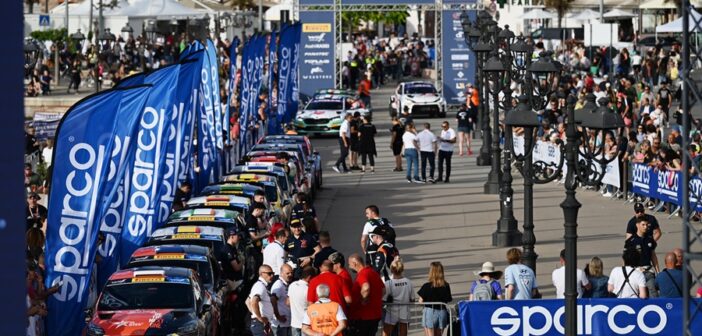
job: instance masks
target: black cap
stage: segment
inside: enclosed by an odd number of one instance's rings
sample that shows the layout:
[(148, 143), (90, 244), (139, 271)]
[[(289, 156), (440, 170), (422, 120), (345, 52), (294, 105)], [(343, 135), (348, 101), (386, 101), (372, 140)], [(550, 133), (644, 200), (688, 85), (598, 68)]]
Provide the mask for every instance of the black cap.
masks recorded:
[(227, 229), (226, 229), (225, 233), (226, 233), (228, 237), (231, 236), (237, 235), (239, 232), (237, 226), (233, 226)]
[(290, 223), (290, 227), (299, 227), (303, 226), (303, 225), (300, 219), (292, 219)]
[(28, 198), (34, 198), (38, 200), (41, 200), (41, 197), (35, 192), (31, 192), (28, 194)]
[(386, 232), (381, 226), (377, 226), (369, 233), (372, 234), (382, 236), (384, 237)]
[(639, 202), (637, 202), (636, 204), (635, 202), (634, 208), (635, 212), (644, 212), (644, 208), (645, 209), (643, 204)]

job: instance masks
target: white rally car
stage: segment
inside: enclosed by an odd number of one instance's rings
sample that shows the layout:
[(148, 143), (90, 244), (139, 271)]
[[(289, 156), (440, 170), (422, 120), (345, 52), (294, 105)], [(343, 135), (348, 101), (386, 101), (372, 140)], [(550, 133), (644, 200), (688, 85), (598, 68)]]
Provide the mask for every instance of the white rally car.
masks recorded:
[(390, 99), (389, 109), (389, 113), (391, 117), (401, 114), (405, 107), (409, 108), (409, 113), (413, 116), (446, 117), (446, 101), (432, 83), (423, 81), (408, 82), (400, 83)]
[(337, 135), (344, 117), (348, 113), (353, 113), (358, 112), (365, 116), (370, 116), (370, 111), (362, 106), (361, 102), (356, 100), (351, 96), (340, 94), (324, 94), (322, 95), (316, 95), (307, 105), (303, 110), (298, 112), (295, 122), (295, 127), (298, 134), (311, 136), (320, 135)]

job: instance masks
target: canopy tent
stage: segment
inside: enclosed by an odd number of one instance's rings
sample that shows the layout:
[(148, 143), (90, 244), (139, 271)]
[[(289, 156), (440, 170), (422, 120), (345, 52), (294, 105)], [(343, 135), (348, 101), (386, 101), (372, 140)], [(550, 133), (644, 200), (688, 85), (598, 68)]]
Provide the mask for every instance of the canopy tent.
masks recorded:
[(597, 19), (601, 18), (600, 17), (600, 13), (596, 11), (589, 9), (585, 9), (575, 14), (574, 14), (568, 17), (568, 19), (572, 20), (587, 21)]
[[(105, 7), (103, 10), (103, 16), (122, 16), (138, 18), (172, 19), (170, 18), (183, 19), (193, 17), (202, 17), (209, 11), (187, 7), (173, 0), (119, 0), (117, 6), (113, 8)], [(78, 4), (69, 5), (69, 15), (90, 15), (90, 1), (86, 0)], [(51, 10), (51, 14), (65, 14), (65, 6), (61, 5)], [(93, 14), (97, 16), (97, 9), (93, 8)], [(100, 0), (93, 0), (97, 4)], [(106, 4), (110, 1), (102, 0)]]
[(603, 18), (610, 21), (615, 20), (620, 20), (632, 18), (636, 17), (637, 15), (632, 12), (619, 9), (614, 9), (612, 10), (607, 12), (603, 14)]
[(520, 17), (524, 20), (541, 19), (556, 19), (559, 17), (555, 14), (538, 8), (525, 13), (525, 14)]
[(281, 21), (281, 11), (285, 11), (285, 10), (289, 11), (290, 18), (292, 19), (293, 9), (293, 5), (290, 1), (286, 3), (283, 3), (275, 5), (266, 10), (264, 14), (264, 19), (267, 21)]
[[(683, 18), (679, 18), (675, 20), (663, 25), (656, 27), (656, 34), (661, 33), (679, 33), (683, 32)], [(702, 23), (695, 25), (696, 20), (698, 22), (702, 19), (700, 13), (693, 9), (692, 13), (690, 13), (688, 24), (688, 31), (693, 32), (698, 32), (702, 31)]]
[(639, 6), (639, 9), (676, 9), (676, 5), (673, 1), (659, 0), (649, 0)]

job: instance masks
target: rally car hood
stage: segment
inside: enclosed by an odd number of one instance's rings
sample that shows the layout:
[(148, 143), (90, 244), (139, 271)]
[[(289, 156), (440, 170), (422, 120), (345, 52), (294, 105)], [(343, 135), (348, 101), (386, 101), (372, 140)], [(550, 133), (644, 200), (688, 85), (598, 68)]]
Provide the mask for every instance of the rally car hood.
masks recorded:
[(414, 102), (421, 103), (437, 102), (441, 100), (441, 96), (437, 94), (429, 93), (425, 94), (408, 94), (403, 97), (405, 100), (409, 100)]
[(158, 330), (164, 334), (174, 332), (181, 326), (186, 323), (198, 319), (190, 310), (166, 309), (147, 309), (145, 310), (131, 310), (101, 311), (96, 314), (91, 322), (102, 329), (106, 335), (144, 335), (148, 331), (153, 332)]
[(324, 119), (331, 119), (337, 117), (341, 118), (343, 114), (343, 110), (306, 110), (298, 114), (298, 118)]

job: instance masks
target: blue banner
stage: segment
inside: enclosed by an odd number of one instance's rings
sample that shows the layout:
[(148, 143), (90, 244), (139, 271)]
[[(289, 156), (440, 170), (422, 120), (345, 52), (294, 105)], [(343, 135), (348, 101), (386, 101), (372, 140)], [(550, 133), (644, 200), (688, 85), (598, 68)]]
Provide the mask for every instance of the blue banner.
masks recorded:
[[(443, 57), (443, 84), (442, 93), (448, 105), (458, 105), (466, 103), (466, 84), (470, 83), (474, 84), (476, 69), (476, 61), (475, 54), (468, 47), (465, 42), (464, 35), (460, 19), (461, 10), (442, 10), (442, 44), (441, 42)], [(475, 20), (476, 15), (476, 11), (467, 11), (471, 20)]]
[[(213, 130), (216, 147), (221, 151), (224, 147), (222, 128), (223, 123), (222, 119), (223, 117), (220, 92), (219, 70), (219, 66), (217, 54), (217, 50), (212, 40), (207, 40), (207, 53), (210, 69), (210, 75), (212, 86), (213, 107), (214, 115), (214, 126)], [(217, 153), (217, 157), (219, 157), (219, 150)], [(216, 179), (220, 179), (218, 175)]]
[(47, 330), (50, 335), (80, 335), (85, 324), (84, 310), (89, 303), (89, 294), (95, 294), (97, 290), (93, 271), (100, 220), (104, 216), (117, 189), (119, 180), (126, 170), (124, 166), (115, 168), (113, 178), (109, 180), (114, 152), (120, 152), (118, 142), (127, 137), (134, 137), (140, 117), (150, 90), (149, 85), (132, 88), (108, 90), (88, 97), (75, 104), (66, 114), (58, 129), (54, 157), (61, 158), (54, 161), (52, 179), (54, 183), (50, 193), (46, 243), (46, 287), (60, 285), (61, 290), (47, 299), (48, 307)]
[(302, 24), (298, 23), (293, 24), (293, 47), (292, 51), (291, 74), (288, 78), (291, 88), (291, 102), (288, 107), (286, 113), (286, 122), (291, 122), (296, 116), (299, 104), (299, 94), (300, 90), (298, 77), (299, 69), (299, 59), (300, 41), (302, 33)]
[(334, 11), (321, 11), (307, 12), (301, 11), (299, 15), (302, 22), (300, 44), (301, 42), (301, 60), (299, 66), (300, 86), (300, 92), (311, 97), (317, 90), (335, 88), (335, 64), (336, 60), (335, 55), (335, 44)]
[(268, 43), (268, 83), (267, 81), (268, 94), (267, 117), (269, 121), (267, 132), (269, 134), (281, 134), (280, 121), (277, 117), (277, 88), (274, 88), (276, 75), (278, 70), (277, 65), (277, 54), (278, 44), (277, 40), (280, 36), (274, 30), (270, 35)]
[[(577, 312), (578, 320), (577, 335), (682, 335), (682, 299), (614, 299), (579, 299)], [(461, 321), (461, 336), (518, 335), (563, 335), (565, 320), (564, 300), (544, 300), (484, 301), (463, 302), (459, 303), (459, 317)], [(702, 330), (702, 319), (697, 318), (693, 320), (690, 330)], [(691, 305), (693, 310), (695, 305)]]
[[(635, 194), (670, 203), (680, 206), (682, 205), (682, 177), (679, 171), (668, 171), (655, 169), (645, 164), (632, 164), (632, 190)], [(702, 196), (702, 179), (696, 175), (690, 177), (689, 188), (689, 197), (690, 207), (696, 211), (702, 211), (702, 202), (698, 202)]]
[(142, 72), (143, 73), (139, 73), (123, 78), (117, 85), (117, 87), (121, 88), (133, 86), (138, 85), (140, 85), (144, 83), (144, 79), (146, 75)]
[(196, 52), (189, 56), (188, 61), (181, 63), (176, 96), (176, 101), (179, 110), (183, 110), (183, 115), (178, 136), (181, 140), (175, 139), (182, 144), (180, 156), (176, 155), (178, 159), (177, 170), (177, 183), (178, 187), (183, 181), (195, 182), (194, 157), (193, 141), (194, 137), (195, 122), (198, 111), (199, 103), (198, 93), (201, 80), (202, 72), (201, 72), (203, 60), (205, 56), (204, 52)]
[(252, 119), (251, 104), (251, 100), (255, 99), (255, 95), (252, 94), (251, 84), (253, 80), (253, 73), (254, 69), (252, 57), (252, 40), (257, 37), (253, 37), (249, 42), (244, 45), (242, 53), (241, 72), (241, 90), (238, 97), (239, 101), (239, 121), (240, 125), (239, 148), (239, 153), (245, 153), (247, 148), (247, 140), (249, 136), (248, 130)]
[(277, 119), (284, 124), (291, 121), (287, 119), (288, 113), (288, 109), (292, 102), (292, 77), (297, 76), (292, 70), (292, 56), (294, 49), (294, 34), (295, 36), (294, 26), (288, 25), (282, 29), (280, 36), (280, 43), (278, 69), (279, 76), (278, 87), (278, 94)]
[(199, 89), (199, 111), (197, 121), (197, 155), (199, 171), (195, 183), (193, 183), (193, 191), (196, 195), (205, 186), (218, 180), (219, 178), (219, 152), (216, 145), (217, 140), (216, 135), (214, 96), (213, 92), (214, 88), (214, 81), (218, 80), (218, 76), (212, 77), (212, 71), (211, 53), (207, 51), (202, 63), (203, 64), (200, 84)]
[(193, 54), (196, 52), (204, 49), (204, 46), (197, 40), (195, 40), (195, 41), (187, 46), (179, 56), (179, 61), (183, 61), (187, 59)]
[[(132, 253), (144, 243), (155, 229), (159, 228), (160, 224), (159, 218), (162, 211), (160, 189), (167, 174), (172, 174), (173, 161), (168, 167), (166, 164), (168, 137), (174, 115), (173, 105), (176, 100), (176, 89), (178, 82), (180, 64), (176, 64), (159, 71), (153, 72), (145, 77), (145, 82), (153, 85), (145, 106), (142, 111), (137, 134), (131, 149), (134, 153), (134, 159), (129, 164), (130, 177), (129, 184), (128, 204), (123, 219), (123, 226), (121, 234), (120, 261), (122, 266), (126, 265)], [(170, 205), (166, 212), (170, 212)]]
[(234, 40), (230, 46), (230, 60), (229, 79), (227, 97), (227, 101), (224, 118), (224, 122), (223, 129), (225, 136), (225, 143), (230, 146), (232, 137), (231, 132), (231, 108), (237, 85), (237, 58), (238, 40)]

